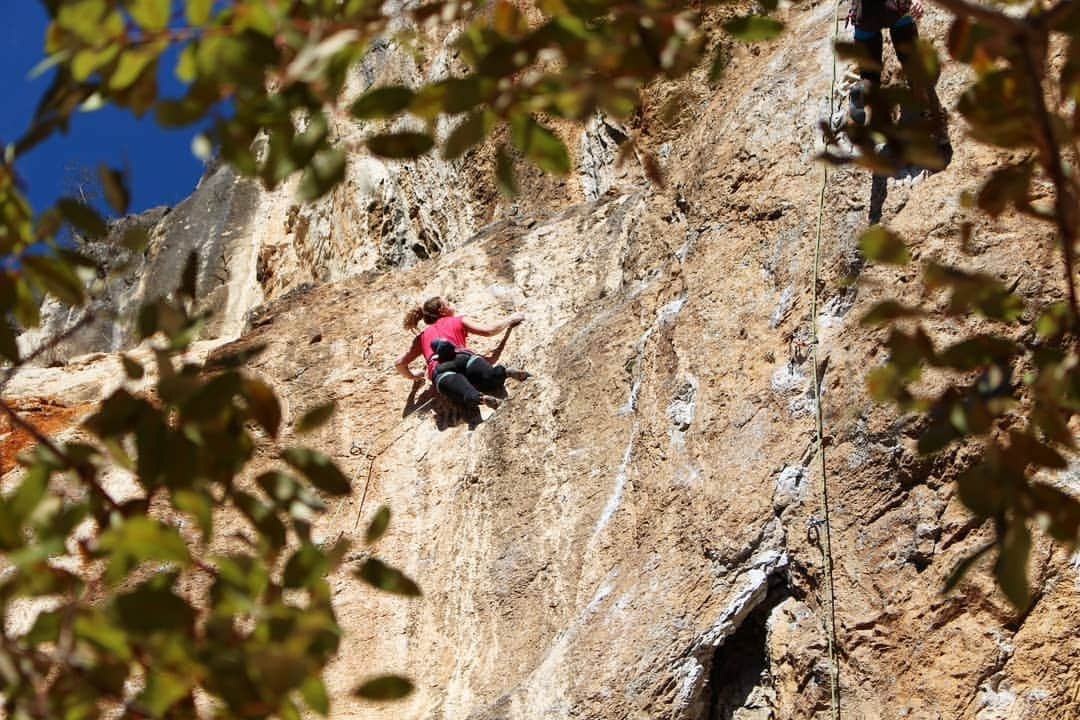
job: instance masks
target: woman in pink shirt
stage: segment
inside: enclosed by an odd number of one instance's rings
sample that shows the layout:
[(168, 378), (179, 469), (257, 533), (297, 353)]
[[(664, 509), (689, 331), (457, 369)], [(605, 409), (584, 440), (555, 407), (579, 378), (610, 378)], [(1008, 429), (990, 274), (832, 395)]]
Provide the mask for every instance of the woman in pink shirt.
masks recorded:
[[(499, 400), (488, 393), (501, 390), (507, 377), (522, 381), (530, 376), (526, 371), (491, 364), (483, 357), (469, 350), (466, 343), (468, 334), (491, 336), (520, 324), (524, 319), (523, 314), (515, 314), (494, 325), (484, 325), (471, 318), (457, 315), (452, 305), (443, 297), (434, 297), (406, 313), (403, 324), (406, 329), (415, 330), (422, 319), (427, 326), (414, 339), (408, 351), (397, 360), (395, 367), (402, 376), (416, 381), (428, 376), (439, 392), (464, 405), (474, 407), (482, 403), (493, 408), (498, 408)], [(407, 367), (416, 357), (423, 357), (427, 365), (426, 373), (415, 373)]]

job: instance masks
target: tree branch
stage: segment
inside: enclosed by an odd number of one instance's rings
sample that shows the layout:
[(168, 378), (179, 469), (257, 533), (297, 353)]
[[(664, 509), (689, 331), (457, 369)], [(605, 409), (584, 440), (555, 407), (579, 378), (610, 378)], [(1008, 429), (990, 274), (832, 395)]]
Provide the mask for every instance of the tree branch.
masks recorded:
[(930, 0), (930, 2), (950, 12), (957, 17), (969, 17), (996, 28), (1010, 35), (1027, 34), (1033, 30), (1024, 20), (1013, 18), (981, 5), (963, 0)]
[(67, 466), (76, 471), (81, 481), (85, 484), (112, 510), (120, 510), (120, 505), (105, 489), (96, 478), (91, 470), (83, 465), (77, 463), (38, 428), (18, 414), (7, 401), (0, 399), (0, 411), (7, 415), (13, 425), (24, 431), (64, 462)]
[(27, 364), (35, 360), (49, 350), (53, 349), (61, 343), (74, 335), (79, 331), (91, 324), (97, 319), (92, 310), (88, 310), (86, 314), (70, 327), (47, 340), (18, 362), (9, 367), (0, 381), (0, 391), (4, 390), (7, 384), (18, 371)]
[(1045, 101), (1040, 70), (1043, 61), (1036, 56), (1035, 46), (1030, 42), (1023, 42), (1020, 54), (1023, 71), (1027, 77), (1036, 124), (1036, 138), (1039, 148), (1039, 162), (1055, 186), (1055, 219), (1061, 237), (1067, 293), (1072, 322), (1075, 328), (1078, 319), (1078, 306), (1074, 275), (1075, 270), (1076, 208), (1063, 167), (1061, 152), (1054, 135), (1050, 114)]

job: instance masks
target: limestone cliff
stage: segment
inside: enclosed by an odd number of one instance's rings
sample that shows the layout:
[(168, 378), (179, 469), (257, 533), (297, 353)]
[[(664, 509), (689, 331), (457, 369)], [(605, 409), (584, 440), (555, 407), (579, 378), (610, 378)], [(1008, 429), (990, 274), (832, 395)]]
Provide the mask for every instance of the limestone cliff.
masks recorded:
[[(825, 365), (822, 385), (832, 512), (843, 709), (849, 718), (1057, 718), (1080, 714), (1080, 573), (1063, 549), (1044, 542), (1035, 549), (1030, 573), (1039, 597), (1029, 613), (1016, 617), (981, 565), (951, 596), (939, 591), (954, 563), (986, 539), (956, 499), (952, 480), (963, 456), (918, 457), (911, 448), (911, 424), (869, 401), (860, 378), (880, 353), (881, 332), (859, 327), (858, 318), (876, 298), (918, 295), (914, 274), (863, 268), (853, 245), (866, 216), (871, 180), (862, 170), (834, 171), (825, 194), (822, 312), (810, 317), (811, 268), (820, 176), (817, 122), (826, 114), (830, 85), (832, 5), (791, 10), (788, 33), (774, 45), (734, 49), (727, 80), (711, 88), (697, 75), (676, 88), (656, 87), (635, 131), (665, 162), (667, 190), (650, 187), (636, 166), (615, 167), (612, 145), (627, 130), (599, 119), (576, 138), (583, 172), (567, 181), (525, 177), (528, 194), (516, 205), (498, 203), (486, 178), (483, 149), (453, 165), (432, 159), (401, 165), (353, 157), (346, 183), (315, 206), (295, 206), (289, 187), (265, 194), (220, 169), (210, 172), (191, 198), (156, 222), (140, 283), (114, 295), (123, 307), (167, 287), (188, 247), (204, 260), (199, 290), (222, 319), (208, 331), (213, 344), (269, 344), (251, 367), (280, 393), (290, 419), (327, 397), (337, 399), (340, 415), (313, 440), (357, 478), (354, 495), (332, 508), (319, 530), (321, 538), (358, 537), (367, 516), (385, 502), (396, 515), (382, 551), (420, 582), (426, 595), (413, 603), (372, 593), (344, 570), (331, 579), (346, 641), (330, 675), (335, 717), (495, 720), (657, 718), (708, 720), (825, 717), (828, 703), (821, 554), (815, 530), (821, 512), (813, 468), (813, 404), (805, 343), (818, 322)], [(390, 366), (412, 339), (399, 325), (406, 306), (433, 294), (451, 294), (459, 308), (482, 318), (522, 310), (528, 321), (513, 333), (504, 358), (535, 373), (498, 412), (475, 425), (437, 414)], [(959, 261), (958, 196), (996, 156), (967, 140), (957, 121), (952, 129), (956, 155), (948, 169), (917, 182), (891, 182), (885, 212), (919, 256)], [(1016, 282), (1026, 298), (1059, 296), (1051, 238), (1007, 214), (999, 222), (980, 221), (974, 254), (962, 262)], [(55, 403), (52, 429), (62, 431), (120, 372), (114, 356), (91, 356), (18, 375), (7, 390), (27, 403)], [(394, 706), (365, 706), (347, 694), (362, 674), (394, 670), (416, 678), (418, 693)], [(356, 90), (381, 78), (445, 73), (444, 59), (419, 68), (386, 46), (356, 72)], [(685, 90), (690, 101), (674, 127), (656, 121), (663, 94)], [(131, 341), (120, 330), (74, 350), (111, 352)], [(948, 106), (962, 78), (947, 67), (938, 88)], [(921, 26), (936, 41), (945, 33), (942, 18), (930, 17)]]

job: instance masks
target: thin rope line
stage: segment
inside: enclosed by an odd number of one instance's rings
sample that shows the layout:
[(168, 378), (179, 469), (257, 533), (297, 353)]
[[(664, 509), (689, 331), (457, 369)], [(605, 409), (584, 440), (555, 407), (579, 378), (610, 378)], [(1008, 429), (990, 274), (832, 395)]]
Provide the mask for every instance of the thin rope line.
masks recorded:
[[(811, 358), (813, 369), (812, 379), (814, 388), (816, 441), (820, 461), (819, 490), (823, 517), (824, 537), (821, 544), (823, 552), (827, 610), (826, 617), (830, 682), (830, 707), (833, 720), (840, 720), (839, 664), (837, 660), (835, 620), (836, 616), (831, 541), (831, 529), (828, 496), (823, 417), (819, 374), (817, 312), (819, 293), (818, 289), (820, 270), (822, 227), (826, 190), (829, 177), (829, 167), (823, 164), (823, 175), (819, 195), (813, 268), (811, 326), (812, 331)], [(832, 54), (831, 82), (828, 94), (828, 121), (831, 125), (835, 107), (835, 93), (837, 81), (837, 61), (834, 48)], [(832, 39), (834, 46), (839, 34), (839, 12), (840, 0), (837, 0), (834, 10)]]

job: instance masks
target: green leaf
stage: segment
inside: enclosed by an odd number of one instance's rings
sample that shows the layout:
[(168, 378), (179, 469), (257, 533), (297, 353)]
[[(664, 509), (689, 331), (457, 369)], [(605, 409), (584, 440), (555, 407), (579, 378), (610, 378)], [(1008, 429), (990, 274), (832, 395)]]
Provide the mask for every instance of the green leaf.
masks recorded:
[(203, 423), (213, 423), (219, 420), (234, 407), (233, 400), (236, 394), (242, 391), (243, 381), (237, 372), (228, 371), (218, 375), (200, 387), (183, 404), (183, 416), (185, 420)]
[(366, 144), (369, 150), (375, 155), (390, 159), (410, 159), (418, 157), (428, 152), (434, 146), (434, 141), (430, 135), (424, 133), (409, 131), (380, 134), (369, 138)]
[(388, 506), (382, 505), (377, 511), (366, 532), (365, 541), (368, 545), (375, 542), (385, 533), (388, 528), (391, 517), (391, 512)]
[(40, 458), (26, 473), (21, 483), (8, 500), (8, 507), (12, 517), (19, 525), (24, 525), (45, 497), (53, 469)]
[(141, 226), (134, 226), (126, 229), (121, 239), (120, 244), (125, 248), (134, 252), (142, 252), (149, 243), (150, 238), (147, 229)]
[(16, 320), (24, 328), (37, 327), (40, 322), (40, 298), (36, 296), (29, 283), (25, 281), (17, 281), (15, 285), (17, 303), (15, 311)]
[(0, 317), (0, 356), (1, 356), (13, 363), (19, 363), (20, 357), (15, 332), (10, 323), (6, 318)]
[(72, 76), (79, 81), (83, 81), (89, 78), (95, 71), (111, 62), (119, 53), (120, 49), (119, 44), (110, 43), (105, 48), (85, 48), (76, 53), (73, 57), (70, 65)]
[(482, 142), (489, 132), (493, 124), (493, 116), (486, 109), (471, 114), (455, 127), (448, 137), (443, 148), (443, 158), (449, 160), (455, 160), (465, 153), (468, 149)]
[(1009, 290), (996, 278), (984, 273), (972, 273), (931, 261), (925, 264), (923, 274), (925, 287), (930, 291), (946, 287), (951, 289), (948, 312), (955, 315), (975, 309), (986, 317), (1010, 322), (1019, 318), (1024, 309), (1024, 302)]
[(203, 492), (187, 489), (179, 489), (173, 493), (172, 498), (174, 505), (181, 511), (186, 513), (195, 519), (200, 529), (203, 542), (209, 541), (213, 527), (213, 506), (210, 499)]
[(146, 675), (145, 687), (136, 700), (138, 706), (146, 708), (152, 717), (165, 717), (170, 708), (189, 696), (195, 684), (195, 677), (188, 674), (180, 674), (157, 668), (150, 668)]
[(1027, 567), (1031, 544), (1031, 536), (1022, 517), (1011, 521), (1000, 539), (999, 553), (994, 570), (999, 585), (1007, 597), (1017, 610), (1024, 611), (1030, 603), (1030, 597), (1027, 579)]
[(107, 620), (100, 611), (94, 610), (78, 616), (75, 621), (74, 628), (76, 636), (109, 653), (112, 658), (123, 661), (129, 661), (133, 655), (127, 640), (127, 635), (119, 628)]
[(520, 114), (511, 118), (511, 140), (516, 148), (543, 170), (557, 174), (566, 174), (570, 167), (569, 158), (565, 145), (553, 132), (539, 124), (530, 115)]
[(864, 255), (868, 260), (891, 264), (901, 265), (906, 263), (911, 259), (904, 242), (895, 234), (880, 225), (874, 225), (863, 232), (859, 239), (859, 246)]
[(85, 300), (85, 290), (82, 283), (70, 265), (59, 261), (55, 258), (42, 255), (23, 255), (23, 264), (50, 294), (69, 306), (81, 306)]
[(311, 164), (305, 171), (298, 188), (298, 195), (302, 201), (311, 201), (321, 197), (334, 187), (345, 177), (346, 167), (346, 155), (340, 150), (335, 148), (318, 152), (314, 157)]
[(718, 44), (714, 52), (708, 75), (708, 82), (711, 84), (716, 84), (722, 79), (723, 73), (728, 63), (727, 52), (722, 44)]
[(959, 371), (968, 371), (992, 364), (1007, 364), (1020, 350), (1019, 346), (1006, 338), (988, 334), (979, 334), (947, 347), (939, 353), (937, 363)]
[(413, 597), (421, 595), (421, 591), (414, 581), (410, 579), (397, 569), (387, 565), (376, 558), (369, 558), (360, 569), (355, 573), (358, 578), (378, 589), (395, 594)]
[(193, 26), (199, 26), (203, 25), (209, 20), (211, 13), (213, 4), (213, 0), (186, 0), (186, 16), (189, 24)]
[(901, 318), (921, 317), (926, 315), (921, 309), (904, 305), (894, 300), (885, 300), (877, 303), (861, 318), (860, 323), (865, 326), (880, 326)]
[(158, 332), (159, 328), (159, 308), (157, 303), (146, 303), (140, 307), (136, 324), (140, 340), (144, 340), (152, 336)]
[(1019, 454), (1019, 460), (1016, 464), (1021, 467), (1031, 464), (1041, 467), (1057, 470), (1062, 470), (1067, 468), (1069, 464), (1067, 460), (1053, 448), (1041, 442), (1030, 434), (1011, 429), (1009, 433), (1010, 441), (1009, 453)]
[(62, 198), (56, 202), (56, 206), (67, 221), (77, 230), (81, 232), (91, 239), (101, 238), (107, 234), (108, 228), (105, 222), (98, 213), (88, 206), (70, 198)]
[(282, 417), (280, 405), (272, 388), (266, 382), (249, 378), (243, 382), (243, 392), (252, 416), (266, 431), (272, 437), (277, 437)]
[(332, 416), (336, 410), (336, 401), (330, 401), (312, 408), (306, 412), (296, 424), (296, 432), (300, 434), (308, 433), (324, 425)]
[(192, 251), (187, 258), (183, 269), (179, 286), (177, 291), (181, 297), (186, 297), (192, 300), (196, 298), (198, 274), (198, 252)]
[(268, 543), (268, 548), (275, 552), (286, 546), (287, 532), (285, 526), (277, 516), (273, 508), (262, 502), (249, 493), (243, 492), (235, 492), (233, 498), (235, 504), (248, 519), (259, 533), (262, 539)]
[(986, 462), (980, 462), (970, 469), (960, 474), (957, 480), (957, 484), (959, 496), (964, 505), (978, 517), (983, 518), (995, 517), (1002, 509), (1005, 500), (1000, 480)]
[(104, 439), (129, 432), (134, 429), (134, 425), (137, 421), (142, 402), (124, 389), (118, 389), (105, 399), (100, 405), (97, 411), (83, 422), (84, 426), (100, 438)]
[(118, 595), (112, 602), (112, 613), (118, 625), (130, 634), (137, 635), (147, 635), (160, 632), (186, 634), (193, 631), (197, 613), (185, 600), (174, 593), (171, 589), (176, 581), (178, 573), (166, 573), (154, 576), (131, 592)]
[(114, 70), (109, 78), (108, 86), (111, 91), (122, 91), (132, 87), (145, 71), (153, 72), (153, 64), (159, 54), (161, 49), (158, 44), (150, 44), (127, 49), (121, 54)]
[(962, 436), (948, 417), (934, 417), (918, 437), (917, 448), (920, 454), (927, 455), (938, 451)]
[(124, 519), (121, 524), (108, 530), (100, 536), (98, 544), (101, 551), (109, 557), (105, 575), (106, 581), (113, 585), (125, 578), (131, 569), (140, 562), (151, 560), (187, 565), (190, 561), (190, 556), (183, 540), (178, 531), (146, 516), (137, 516)]
[(409, 695), (414, 689), (413, 684), (406, 678), (393, 675), (384, 675), (367, 681), (355, 690), (354, 694), (361, 698), (377, 701), (387, 701), (400, 699)]
[(101, 182), (105, 199), (118, 214), (122, 215), (127, 212), (130, 202), (130, 194), (125, 184), (124, 175), (121, 171), (113, 169), (102, 163), (98, 167), (98, 175)]
[(287, 463), (305, 475), (314, 486), (329, 494), (338, 496), (350, 494), (351, 489), (350, 484), (347, 478), (327, 456), (317, 451), (306, 448), (289, 448), (283, 453), (283, 457)]
[(168, 26), (171, 10), (171, 0), (126, 0), (127, 7), (132, 17), (145, 31), (158, 31), (163, 30)]
[(145, 370), (142, 364), (125, 354), (121, 354), (121, 359), (126, 377), (132, 380), (139, 380), (143, 378), (145, 374)]
[(325, 685), (320, 677), (315, 674), (306, 678), (300, 687), (301, 696), (308, 707), (320, 715), (327, 716), (329, 712), (330, 703)]
[(293, 588), (310, 587), (315, 583), (323, 579), (331, 567), (328, 559), (319, 548), (309, 543), (305, 543), (287, 560), (283, 573), (282, 580), (284, 588)]
[(758, 15), (750, 15), (733, 19), (724, 24), (724, 29), (738, 40), (746, 42), (755, 42), (773, 39), (783, 31), (784, 24), (772, 18)]
[(1040, 314), (1035, 324), (1037, 333), (1044, 338), (1054, 338), (1070, 326), (1072, 319), (1068, 303), (1060, 301), (1051, 305)]
[(495, 177), (497, 189), (506, 199), (512, 199), (516, 197), (519, 191), (513, 163), (506, 150), (505, 146), (500, 146), (496, 152), (495, 163)]
[(1047, 530), (1054, 539), (1075, 545), (1080, 537), (1080, 502), (1071, 496), (1048, 485), (1040, 483), (1032, 483), (1029, 488), (1029, 493), (1037, 514), (1045, 524)]
[(1034, 165), (1033, 161), (1028, 161), (1018, 165), (1010, 165), (994, 170), (989, 178), (979, 191), (977, 201), (978, 207), (993, 217), (999, 216), (1010, 205), (1022, 210), (1029, 206), (1028, 200)]
[(365, 120), (370, 119), (391, 117), (406, 109), (413, 100), (414, 94), (412, 90), (403, 86), (387, 86), (368, 91), (357, 99), (350, 107), (350, 112), (354, 118)]
[(68, 2), (60, 3), (56, 13), (56, 23), (61, 27), (70, 31), (88, 43), (94, 43), (97, 39), (101, 29), (101, 21), (106, 9), (105, 0), (69, 0)]
[(40, 612), (37, 616), (32, 627), (23, 638), (23, 641), (29, 645), (34, 646), (44, 643), (55, 643), (59, 638), (61, 626), (62, 610)]

